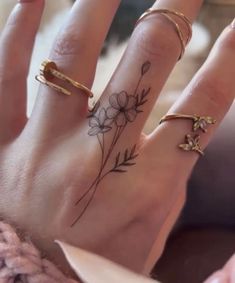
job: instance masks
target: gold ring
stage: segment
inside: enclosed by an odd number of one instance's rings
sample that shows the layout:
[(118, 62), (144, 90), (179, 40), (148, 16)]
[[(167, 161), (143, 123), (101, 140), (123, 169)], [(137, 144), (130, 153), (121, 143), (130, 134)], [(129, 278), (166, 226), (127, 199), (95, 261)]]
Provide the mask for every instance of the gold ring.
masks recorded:
[(36, 76), (36, 78), (35, 76), (36, 80), (43, 84), (44, 84), (59, 92), (64, 94), (65, 95), (71, 95), (71, 92), (62, 87), (59, 86), (47, 80), (42, 76)]
[[(205, 133), (207, 132), (207, 125), (211, 125), (216, 123), (216, 120), (209, 116), (190, 115), (186, 114), (181, 114), (175, 113), (177, 114), (172, 114), (164, 116), (160, 121), (159, 124), (161, 124), (164, 122), (177, 119), (183, 119), (190, 120), (194, 123), (193, 124), (192, 128), (193, 132), (200, 130)], [(179, 144), (179, 148), (185, 151), (192, 151), (196, 152), (201, 155), (205, 155), (199, 143), (200, 137), (200, 135), (196, 134), (187, 134), (185, 137), (185, 143)]]
[(177, 119), (188, 119), (193, 121), (193, 131), (202, 130), (203, 132), (207, 132), (206, 126), (214, 124), (216, 123), (216, 120), (209, 116), (190, 115), (184, 114), (169, 114), (171, 115), (167, 115), (162, 118), (161, 119), (159, 123), (160, 124), (166, 121)]
[(179, 148), (185, 151), (193, 151), (197, 153), (202, 156), (204, 155), (204, 153), (199, 143), (200, 137), (201, 136), (197, 135), (192, 136), (191, 134), (187, 134), (185, 137), (185, 143), (179, 145)]
[[(136, 24), (137, 25), (144, 19), (148, 16), (152, 14), (160, 14), (166, 17), (174, 26), (178, 36), (180, 40), (181, 48), (181, 53), (179, 57), (179, 61), (181, 59), (184, 53), (186, 45), (188, 44), (192, 36), (192, 24), (188, 18), (182, 13), (177, 11), (166, 9), (157, 9), (151, 8), (141, 15)], [(170, 16), (176, 16), (182, 20), (186, 25), (188, 30), (188, 35), (186, 41), (184, 41), (183, 34), (181, 31), (179, 24)]]
[(36, 78), (39, 82), (44, 84), (52, 88), (57, 91), (62, 93), (66, 95), (70, 95), (73, 93), (66, 89), (50, 81), (52, 79), (55, 77), (59, 79), (68, 83), (74, 87), (81, 90), (91, 98), (93, 97), (93, 94), (90, 89), (89, 89), (85, 86), (77, 82), (65, 75), (59, 71), (55, 62), (49, 60), (45, 60), (41, 65), (40, 71), (40, 75), (37, 75)]
[(186, 44), (185, 46), (183, 35), (180, 29), (180, 26), (168, 15), (164, 13), (160, 14), (162, 15), (168, 19), (174, 26), (180, 40), (181, 48), (181, 52), (179, 57), (178, 60), (180, 60), (183, 56), (185, 52), (185, 50)]

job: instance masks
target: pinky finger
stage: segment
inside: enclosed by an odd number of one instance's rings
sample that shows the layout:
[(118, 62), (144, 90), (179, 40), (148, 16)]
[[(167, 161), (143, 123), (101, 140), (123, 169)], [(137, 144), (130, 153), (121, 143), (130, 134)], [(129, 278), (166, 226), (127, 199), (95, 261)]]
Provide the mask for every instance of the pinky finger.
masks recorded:
[(12, 12), (1, 35), (0, 42), (0, 132), (1, 142), (11, 139), (17, 135), (24, 126), (26, 121), (26, 98), (27, 96), (26, 85), (32, 51), (36, 34), (39, 26), (44, 6), (44, 0), (20, 0)]

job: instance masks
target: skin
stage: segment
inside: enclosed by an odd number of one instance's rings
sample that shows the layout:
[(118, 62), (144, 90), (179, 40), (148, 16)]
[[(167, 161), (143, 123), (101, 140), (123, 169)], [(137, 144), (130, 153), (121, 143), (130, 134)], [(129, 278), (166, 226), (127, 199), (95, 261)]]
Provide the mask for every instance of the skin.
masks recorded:
[[(184, 152), (177, 147), (184, 142), (185, 135), (192, 132), (192, 124), (187, 120), (173, 120), (164, 123), (148, 136), (142, 135), (142, 129), (159, 94), (178, 58), (181, 51), (180, 41), (170, 22), (164, 17), (155, 15), (149, 16), (136, 27), (124, 56), (100, 99), (101, 107), (109, 108), (109, 98), (116, 93), (124, 92), (131, 94), (136, 87), (144, 62), (150, 62), (151, 68), (146, 72), (140, 87), (144, 89), (151, 88), (148, 98), (134, 122), (127, 124), (124, 133), (120, 138), (107, 162), (107, 166), (112, 167), (119, 152), (123, 153), (135, 145), (138, 153), (135, 165), (129, 167), (125, 174), (113, 173), (106, 176), (99, 185), (91, 204), (80, 219), (71, 227), (73, 222), (83, 209), (85, 204), (75, 205), (76, 201), (81, 197), (96, 177), (101, 160), (101, 149), (96, 137), (89, 135), (90, 126), (88, 117), (88, 98), (85, 94), (66, 85), (75, 94), (69, 97), (60, 94), (46, 86), (41, 86), (31, 118), (26, 118), (26, 82), (33, 44), (44, 6), (44, 0), (20, 1), (12, 13), (1, 36), (0, 66), (0, 214), (2, 218), (17, 226), (22, 233), (29, 234), (34, 242), (55, 262), (60, 265), (62, 270), (66, 271), (65, 259), (53, 240), (58, 239), (99, 254), (138, 272), (148, 273), (161, 254), (167, 237), (180, 212), (185, 200), (187, 180), (199, 156), (196, 152)], [(80, 0), (75, 3), (67, 20), (55, 41), (49, 58), (54, 61), (62, 72), (88, 87), (92, 86), (97, 60), (106, 35), (120, 1), (116, 0)], [(206, 134), (201, 133), (200, 145), (204, 150), (234, 99), (235, 51), (235, 30), (228, 26), (220, 37), (207, 61), (169, 112), (211, 116), (217, 120), (217, 124), (209, 127)], [(202, 4), (202, 0), (159, 0), (154, 4), (154, 8), (166, 8), (181, 11), (193, 22)], [(105, 148), (110, 148), (111, 131), (106, 134)], [(175, 17), (185, 37), (187, 29), (179, 19)]]

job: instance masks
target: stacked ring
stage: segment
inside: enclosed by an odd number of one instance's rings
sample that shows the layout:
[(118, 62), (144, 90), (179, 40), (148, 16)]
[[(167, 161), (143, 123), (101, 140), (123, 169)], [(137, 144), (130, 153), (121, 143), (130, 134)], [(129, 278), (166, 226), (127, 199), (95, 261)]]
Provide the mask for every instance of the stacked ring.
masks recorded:
[[(162, 15), (170, 21), (174, 26), (178, 36), (180, 40), (181, 48), (181, 53), (179, 57), (179, 61), (181, 59), (185, 51), (185, 48), (186, 46), (189, 42), (192, 36), (192, 24), (188, 18), (182, 13), (177, 11), (166, 9), (155, 9), (151, 8), (141, 15), (136, 24), (137, 25), (148, 16), (154, 14), (160, 14)], [(171, 17), (174, 16), (175, 16), (179, 18), (184, 22), (186, 26), (188, 31), (188, 35), (185, 41), (183, 35), (183, 34), (178, 23)]]
[(50, 81), (51, 79), (56, 78), (66, 82), (67, 83), (80, 90), (81, 90), (91, 98), (93, 97), (93, 94), (90, 89), (89, 89), (85, 86), (75, 81), (59, 71), (56, 64), (52, 61), (48, 60), (45, 60), (41, 65), (40, 71), (40, 75), (36, 75), (36, 80), (48, 86), (57, 91), (66, 95), (70, 95), (73, 93), (72, 92)]

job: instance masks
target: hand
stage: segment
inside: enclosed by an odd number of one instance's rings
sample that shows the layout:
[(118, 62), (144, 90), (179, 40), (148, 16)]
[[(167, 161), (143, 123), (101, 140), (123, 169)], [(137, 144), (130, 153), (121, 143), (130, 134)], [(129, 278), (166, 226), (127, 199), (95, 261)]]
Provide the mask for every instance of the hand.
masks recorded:
[[(63, 258), (53, 240), (59, 239), (102, 255), (137, 271), (149, 271), (161, 253), (167, 236), (183, 205), (185, 198), (187, 180), (199, 156), (195, 151), (185, 152), (177, 147), (184, 142), (184, 136), (192, 131), (192, 124), (186, 120), (174, 120), (163, 123), (149, 137), (141, 133), (144, 124), (169, 74), (179, 57), (181, 46), (176, 32), (168, 20), (159, 15), (148, 17), (136, 27), (126, 52), (111, 81), (106, 88), (92, 114), (88, 110), (88, 97), (83, 93), (72, 88), (73, 96), (65, 96), (43, 85), (40, 89), (34, 110), (28, 121), (26, 114), (26, 81), (34, 39), (43, 10), (44, 0), (21, 1), (12, 13), (1, 37), (0, 62), (0, 175), (0, 215), (6, 220), (16, 225), (23, 231), (30, 234), (34, 242), (47, 253), (48, 257), (59, 263), (63, 263)], [(57, 63), (59, 70), (88, 87), (92, 85), (96, 64), (103, 42), (120, 1), (116, 0), (80, 0), (75, 3), (68, 19), (57, 38), (49, 58)], [(234, 99), (235, 51), (235, 31), (229, 26), (222, 34), (207, 61), (170, 111), (170, 113), (182, 113), (212, 116), (218, 123), (209, 127), (206, 134), (201, 134), (200, 145), (205, 148)], [(165, 8), (179, 10), (193, 21), (203, 0), (160, 0), (154, 4), (154, 8)], [(179, 22), (185, 35), (185, 25), (176, 18)]]

